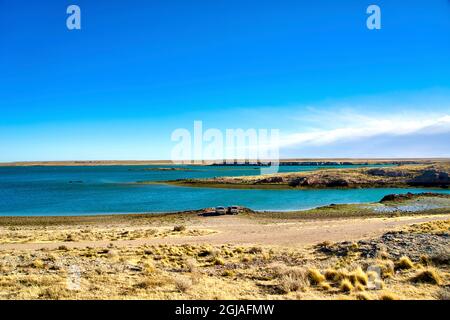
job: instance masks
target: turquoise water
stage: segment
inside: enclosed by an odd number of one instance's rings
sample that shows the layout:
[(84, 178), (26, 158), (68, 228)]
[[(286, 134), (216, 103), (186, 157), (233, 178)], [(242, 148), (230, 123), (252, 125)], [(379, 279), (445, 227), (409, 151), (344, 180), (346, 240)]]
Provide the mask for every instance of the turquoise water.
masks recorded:
[[(68, 167), (0, 167), (0, 215), (70, 215), (93, 214), (158, 212), (186, 210), (222, 205), (240, 205), (259, 210), (290, 210), (303, 209), (335, 203), (350, 203), (378, 201), (388, 193), (423, 192), (430, 190), (417, 188), (405, 189), (354, 189), (342, 190), (338, 189), (316, 190), (242, 190), (203, 188), (193, 188), (164, 185), (137, 185), (132, 183), (138, 181), (156, 181), (186, 178), (202, 178), (218, 176), (247, 175), (259, 174), (259, 167), (207, 167), (185, 166), (186, 171), (148, 171), (152, 169), (171, 166), (110, 166)], [(281, 172), (315, 170), (319, 167), (293, 166), (280, 167)], [(450, 190), (433, 190), (439, 192), (450, 193)]]

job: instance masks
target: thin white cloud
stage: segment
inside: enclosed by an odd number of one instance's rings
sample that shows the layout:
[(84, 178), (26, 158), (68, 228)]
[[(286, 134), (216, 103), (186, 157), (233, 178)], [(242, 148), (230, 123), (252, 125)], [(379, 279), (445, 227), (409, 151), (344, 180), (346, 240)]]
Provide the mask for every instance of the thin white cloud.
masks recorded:
[(380, 118), (353, 114), (350, 118), (348, 114), (343, 118), (352, 120), (344, 126), (339, 126), (339, 119), (342, 116), (336, 116), (336, 119), (325, 118), (322, 122), (329, 122), (329, 126), (335, 126), (335, 128), (329, 129), (309, 129), (305, 131), (284, 135), (280, 141), (280, 147), (294, 146), (322, 146), (349, 141), (358, 140), (362, 140), (378, 136), (404, 136), (418, 134), (435, 134), (450, 133), (450, 115), (442, 115), (431, 118), (427, 115), (423, 115), (407, 118), (403, 115)]

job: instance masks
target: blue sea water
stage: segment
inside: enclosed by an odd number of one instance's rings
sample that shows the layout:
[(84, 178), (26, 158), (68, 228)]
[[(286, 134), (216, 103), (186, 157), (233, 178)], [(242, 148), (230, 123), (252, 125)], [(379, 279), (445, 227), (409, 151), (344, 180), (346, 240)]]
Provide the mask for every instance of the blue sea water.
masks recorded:
[[(204, 178), (218, 176), (259, 175), (259, 168), (250, 166), (237, 167), (217, 166), (212, 167), (184, 166), (187, 171), (160, 171), (155, 169), (169, 166), (60, 166), (50, 167), (38, 166), (36, 167), (0, 167), (0, 216), (63, 215), (102, 214), (126, 213), (163, 212), (196, 209), (221, 205), (240, 205), (259, 210), (290, 210), (303, 209), (335, 203), (353, 203), (379, 201), (384, 195), (391, 193), (425, 192), (430, 190), (417, 188), (405, 189), (346, 189), (306, 190), (258, 190), (202, 188), (194, 188), (155, 184), (156, 185), (145, 185), (133, 184), (138, 181), (157, 181), (187, 178)], [(279, 168), (281, 172), (315, 170), (320, 167), (308, 166), (286, 166)], [(450, 193), (449, 190), (435, 189), (436, 192)]]

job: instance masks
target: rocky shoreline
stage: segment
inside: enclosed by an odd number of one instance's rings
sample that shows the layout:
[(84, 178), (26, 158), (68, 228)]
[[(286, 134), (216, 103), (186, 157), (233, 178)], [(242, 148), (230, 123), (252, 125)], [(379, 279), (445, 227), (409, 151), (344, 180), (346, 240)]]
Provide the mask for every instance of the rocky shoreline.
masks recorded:
[(207, 179), (182, 179), (164, 182), (171, 184), (196, 187), (241, 188), (283, 188), (287, 189), (292, 188), (368, 188), (403, 187), (415, 187), (448, 188), (450, 184), (450, 163), (440, 163), (429, 165), (403, 165), (395, 167), (371, 168), (331, 169), (323, 169), (315, 171), (271, 174), (267, 175), (231, 177), (219, 177)]

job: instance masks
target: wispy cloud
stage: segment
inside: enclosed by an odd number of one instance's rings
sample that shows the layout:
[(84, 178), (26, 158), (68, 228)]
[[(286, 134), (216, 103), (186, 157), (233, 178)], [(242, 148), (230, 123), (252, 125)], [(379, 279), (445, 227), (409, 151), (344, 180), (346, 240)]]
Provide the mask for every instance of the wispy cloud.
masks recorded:
[[(419, 134), (431, 135), (436, 134), (450, 133), (450, 115), (447, 114), (431, 117), (425, 114), (407, 117), (404, 115), (392, 115), (388, 117), (371, 117), (359, 114), (351, 114), (347, 113), (343, 116), (342, 112), (331, 119), (327, 113), (321, 123), (327, 123), (333, 129), (317, 129), (311, 128), (294, 133), (287, 134), (282, 137), (280, 141), (280, 147), (293, 146), (324, 146), (332, 144), (358, 140), (366, 140), (378, 136), (405, 136)], [(345, 119), (345, 125), (339, 126), (340, 122), (339, 119)]]

